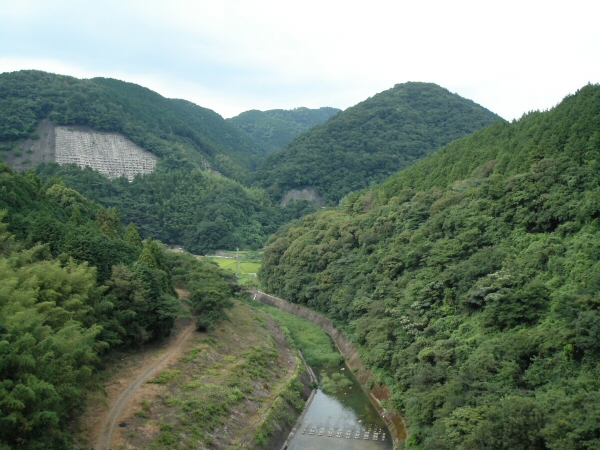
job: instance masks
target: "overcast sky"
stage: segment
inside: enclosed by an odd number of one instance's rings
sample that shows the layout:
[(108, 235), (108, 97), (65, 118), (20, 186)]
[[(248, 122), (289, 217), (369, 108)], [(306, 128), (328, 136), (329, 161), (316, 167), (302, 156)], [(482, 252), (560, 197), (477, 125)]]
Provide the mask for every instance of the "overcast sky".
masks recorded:
[(0, 0), (0, 72), (28, 69), (37, 69), (84, 78), (103, 76), (139, 83), (169, 97), (185, 98), (228, 117), (250, 109), (262, 109), (333, 106), (344, 109), (397, 84), (408, 81), (431, 81), (473, 100), (509, 120), (531, 110), (548, 109), (585, 84), (600, 82), (600, 3), (596, 0), (576, 1), (386, 1), (259, 1), (214, 0), (210, 1), (62, 1)]

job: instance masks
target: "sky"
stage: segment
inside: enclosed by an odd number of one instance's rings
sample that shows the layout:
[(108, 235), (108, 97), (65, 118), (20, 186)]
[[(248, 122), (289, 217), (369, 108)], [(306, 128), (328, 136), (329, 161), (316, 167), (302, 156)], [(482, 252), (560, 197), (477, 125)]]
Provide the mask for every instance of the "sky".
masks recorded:
[(344, 109), (405, 81), (433, 82), (474, 101), (509, 120), (520, 118), (526, 112), (551, 108), (585, 84), (600, 82), (600, 4), (597, 0), (543, 1), (409, 1), (216, 0), (177, 1), (39, 0), (0, 0), (0, 73), (33, 68), (83, 78), (102, 76), (138, 83), (170, 98), (183, 98), (213, 110), (227, 118), (247, 110), (330, 106)]

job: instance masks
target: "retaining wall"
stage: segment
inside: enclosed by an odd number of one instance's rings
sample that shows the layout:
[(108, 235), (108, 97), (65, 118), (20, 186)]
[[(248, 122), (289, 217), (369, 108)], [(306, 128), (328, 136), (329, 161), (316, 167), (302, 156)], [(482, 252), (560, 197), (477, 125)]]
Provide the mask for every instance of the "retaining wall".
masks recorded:
[(381, 407), (381, 401), (390, 398), (390, 391), (387, 386), (376, 383), (375, 376), (365, 367), (360, 358), (358, 348), (339, 330), (333, 324), (330, 319), (319, 313), (302, 306), (270, 295), (258, 290), (253, 290), (254, 299), (263, 303), (277, 308), (308, 320), (324, 329), (333, 340), (344, 357), (348, 366), (355, 370), (355, 375), (358, 379), (360, 384), (388, 426), (395, 443), (406, 438), (405, 426), (400, 416), (393, 412)]

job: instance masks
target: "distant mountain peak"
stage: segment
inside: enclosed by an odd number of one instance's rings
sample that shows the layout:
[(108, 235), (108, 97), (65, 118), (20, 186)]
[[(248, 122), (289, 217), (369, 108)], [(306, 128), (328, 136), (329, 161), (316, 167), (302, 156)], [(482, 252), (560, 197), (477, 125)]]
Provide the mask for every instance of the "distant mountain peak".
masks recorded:
[(309, 130), (298, 137), (284, 148), (269, 155), (258, 171), (256, 177), (261, 186), (269, 190), (275, 198), (280, 198), (287, 192), (307, 186), (314, 187), (316, 194), (322, 197), (330, 204), (335, 204), (345, 195), (352, 191), (365, 188), (386, 178), (446, 144), (502, 119), (490, 111), (477, 104), (433, 83), (409, 82), (399, 84), (333, 116), (325, 123)]
[(305, 107), (298, 107), (290, 110), (278, 109), (264, 111), (250, 110), (227, 120), (238, 129), (246, 134), (264, 148), (267, 153), (280, 149), (286, 145), (303, 132), (326, 121), (332, 116), (338, 113), (340, 109), (329, 107), (323, 107), (316, 109), (312, 109)]

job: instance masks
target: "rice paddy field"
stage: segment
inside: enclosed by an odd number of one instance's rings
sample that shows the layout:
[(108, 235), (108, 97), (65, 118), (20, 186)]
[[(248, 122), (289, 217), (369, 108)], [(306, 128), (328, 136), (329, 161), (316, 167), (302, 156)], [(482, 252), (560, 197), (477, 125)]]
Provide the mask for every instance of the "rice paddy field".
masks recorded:
[[(239, 268), (238, 275), (240, 284), (259, 284), (256, 276), (261, 266), (262, 256), (262, 252), (256, 251), (239, 251)], [(236, 271), (236, 258), (232, 257), (214, 256), (206, 256), (205, 258), (210, 259), (218, 264), (223, 269), (232, 271), (234, 274)], [(220, 253), (231, 255), (235, 255), (237, 251), (229, 251), (225, 250)]]

